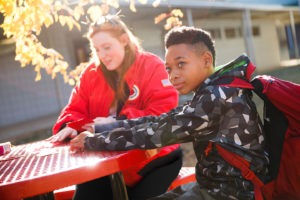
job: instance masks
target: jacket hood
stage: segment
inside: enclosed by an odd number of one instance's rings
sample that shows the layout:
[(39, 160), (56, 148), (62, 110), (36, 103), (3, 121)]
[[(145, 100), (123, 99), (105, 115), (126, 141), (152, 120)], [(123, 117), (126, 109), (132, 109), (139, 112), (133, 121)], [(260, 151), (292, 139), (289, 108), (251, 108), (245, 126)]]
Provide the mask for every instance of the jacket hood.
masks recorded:
[[(242, 55), (226, 64), (216, 67), (216, 71), (203, 82), (199, 89), (200, 89), (209, 85), (229, 85), (238, 87), (241, 86), (245, 88), (245, 86), (245, 82), (249, 83), (253, 73), (254, 72), (256, 67), (252, 64), (250, 60), (246, 54), (242, 54)], [(248, 88), (252, 89), (253, 87), (249, 85), (249, 87), (246, 86), (247, 89)]]

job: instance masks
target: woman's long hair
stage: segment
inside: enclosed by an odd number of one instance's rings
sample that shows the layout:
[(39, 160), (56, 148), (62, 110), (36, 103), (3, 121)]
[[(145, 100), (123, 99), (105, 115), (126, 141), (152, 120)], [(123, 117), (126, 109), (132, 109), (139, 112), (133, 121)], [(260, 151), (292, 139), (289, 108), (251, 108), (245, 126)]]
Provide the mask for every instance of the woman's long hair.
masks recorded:
[(132, 33), (126, 25), (120, 18), (118, 15), (108, 15), (104, 16), (101, 16), (95, 23), (91, 24), (87, 36), (91, 44), (93, 44), (91, 40), (92, 36), (99, 32), (108, 32), (112, 36), (118, 39), (124, 33), (128, 35), (129, 41), (125, 48), (125, 54), (124, 59), (120, 67), (119, 74), (115, 71), (109, 71), (106, 67), (98, 58), (94, 48), (91, 45), (92, 52), (92, 56), (97, 64), (101, 69), (104, 75), (106, 80), (111, 87), (115, 92), (115, 99), (111, 106), (117, 104), (114, 104), (118, 101), (123, 101), (123, 102), (127, 99), (129, 94), (127, 94), (128, 87), (125, 81), (125, 74), (130, 67), (134, 63), (136, 56), (136, 52), (142, 50), (138, 40)]

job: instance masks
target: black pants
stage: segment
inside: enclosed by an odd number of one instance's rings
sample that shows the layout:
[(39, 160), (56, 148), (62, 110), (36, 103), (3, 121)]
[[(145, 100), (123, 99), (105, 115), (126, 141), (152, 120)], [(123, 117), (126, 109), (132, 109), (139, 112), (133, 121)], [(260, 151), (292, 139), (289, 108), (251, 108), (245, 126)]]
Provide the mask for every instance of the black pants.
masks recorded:
[(148, 199), (151, 200), (175, 200), (173, 199), (180, 200), (216, 200), (208, 193), (207, 189), (201, 189), (197, 182), (191, 182), (193, 183), (189, 183), (179, 186), (173, 190), (170, 191), (159, 196), (152, 198)]
[[(139, 173), (143, 177), (141, 181), (133, 187), (127, 187), (128, 196), (130, 200), (144, 200), (156, 196), (160, 195), (166, 192), (169, 186), (172, 182), (177, 176), (182, 166), (182, 152), (181, 147), (173, 152), (166, 156), (157, 159), (153, 161), (144, 167)], [(76, 191), (73, 198), (75, 200), (92, 200), (96, 199), (107, 200), (113, 200), (113, 195), (109, 177), (107, 176), (84, 183), (76, 186)]]

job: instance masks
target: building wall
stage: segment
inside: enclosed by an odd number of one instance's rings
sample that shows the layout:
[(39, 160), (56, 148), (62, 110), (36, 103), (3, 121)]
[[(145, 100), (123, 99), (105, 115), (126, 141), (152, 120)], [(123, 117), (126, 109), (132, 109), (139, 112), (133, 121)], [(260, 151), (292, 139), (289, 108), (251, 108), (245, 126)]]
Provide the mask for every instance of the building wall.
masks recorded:
[(276, 25), (274, 20), (262, 19), (260, 20), (255, 20), (251, 23), (255, 26), (259, 27), (261, 33), (259, 37), (254, 37), (254, 46), (255, 50), (256, 64), (259, 70), (263, 71), (265, 70), (269, 70), (280, 67), (280, 57), (279, 44), (279, 40), (276, 29)]
[[(194, 26), (202, 28), (209, 31), (213, 30), (216, 31), (220, 31), (220, 37), (214, 38), (216, 47), (216, 64), (219, 65), (226, 63), (235, 58), (241, 54), (246, 52), (245, 42), (242, 33), (242, 19), (221, 19), (194, 19)], [(280, 66), (280, 54), (279, 39), (277, 33), (275, 20), (267, 19), (252, 20), (252, 26), (259, 29), (259, 35), (253, 37), (253, 43), (255, 51), (255, 62), (259, 71), (271, 70)], [(159, 26), (154, 25), (152, 21), (146, 20), (140, 20), (132, 24), (134, 32), (141, 40), (144, 48), (164, 58), (163, 38), (165, 31)], [(233, 29), (236, 35), (231, 38), (226, 35), (226, 30)]]
[[(242, 29), (242, 23), (241, 19), (207, 19), (203, 20), (195, 20), (194, 23), (195, 27), (200, 27), (206, 30), (219, 30), (221, 34), (221, 38), (215, 38), (217, 55), (216, 62), (217, 65), (226, 63), (231, 60), (235, 58), (239, 55), (246, 52), (245, 42), (241, 31)], [(279, 44), (276, 30), (275, 21), (269, 20), (256, 20), (252, 21), (252, 27), (258, 27), (260, 34), (256, 36), (253, 36), (253, 41), (255, 52), (255, 59), (258, 70), (262, 71), (267, 70), (280, 66), (280, 61)], [(231, 38), (226, 36), (226, 31), (227, 29), (235, 30), (235, 36)]]
[(53, 112), (59, 110), (58, 105), (55, 96), (55, 81), (49, 80), (49, 76), (44, 74), (43, 81), (38, 83), (34, 81), (36, 75), (33, 73), (33, 68), (31, 67), (20, 68), (13, 60), (13, 55), (9, 55), (6, 57), (1, 57), (0, 60), (1, 71), (0, 76), (0, 106), (1, 104), (0, 111), (0, 127), (10, 125), (21, 122), (27, 120), (34, 119)]
[(164, 31), (161, 26), (156, 25), (153, 23), (153, 19), (145, 19), (143, 20), (136, 20), (135, 22), (131, 23), (130, 24), (130, 28), (131, 26), (133, 30), (132, 30), (135, 35), (140, 39), (142, 47), (147, 51), (151, 52), (157, 55), (162, 58), (164, 58), (163, 34)]
[[(219, 31), (220, 33), (219, 37), (212, 38), (215, 40), (216, 56), (216, 65), (220, 65), (226, 63), (235, 58), (241, 54), (245, 52), (245, 48), (244, 41), (241, 35), (239, 35), (238, 31), (241, 26), (241, 20), (239, 19), (222, 20), (223, 19), (198, 19), (194, 21), (194, 26), (197, 27), (205, 29), (203, 30), (212, 31)], [(236, 36), (232, 38), (226, 38), (225, 29), (227, 28), (231, 28), (235, 30), (236, 34)]]

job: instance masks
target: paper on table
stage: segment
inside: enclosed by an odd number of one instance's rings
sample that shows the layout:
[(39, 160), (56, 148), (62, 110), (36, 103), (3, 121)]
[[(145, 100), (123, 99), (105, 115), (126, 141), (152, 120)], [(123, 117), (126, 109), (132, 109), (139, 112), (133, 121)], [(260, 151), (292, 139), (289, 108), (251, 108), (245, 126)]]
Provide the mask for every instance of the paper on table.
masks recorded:
[(10, 152), (11, 150), (11, 143), (10, 142), (6, 142), (4, 143), (0, 143), (0, 155), (2, 155)]

